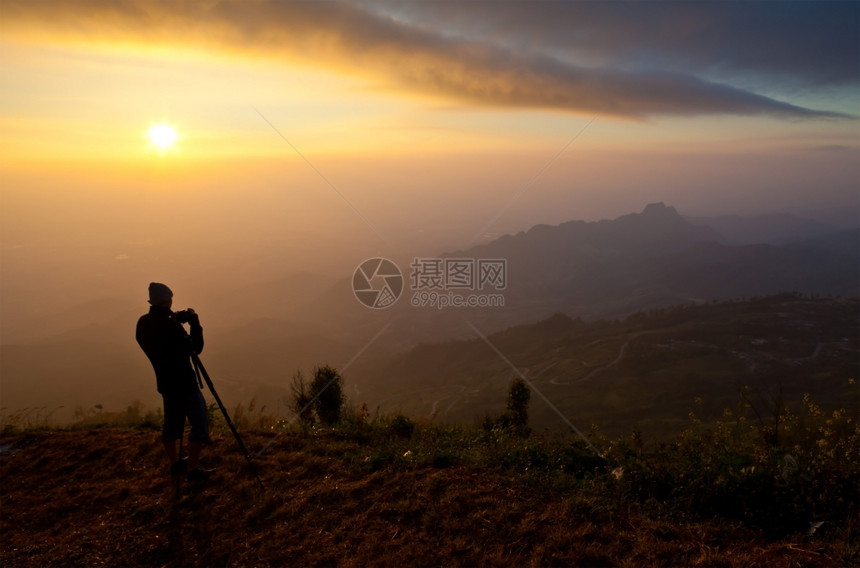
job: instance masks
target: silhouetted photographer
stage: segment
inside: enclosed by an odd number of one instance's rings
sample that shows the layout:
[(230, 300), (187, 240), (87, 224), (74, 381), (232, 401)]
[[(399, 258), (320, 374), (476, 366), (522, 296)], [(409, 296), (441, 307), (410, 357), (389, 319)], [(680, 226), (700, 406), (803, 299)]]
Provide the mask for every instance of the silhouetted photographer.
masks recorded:
[[(208, 478), (208, 472), (199, 468), (199, 461), (202, 445), (210, 443), (206, 404), (191, 359), (202, 351), (204, 340), (198, 315), (191, 309), (175, 312), (171, 311), (173, 294), (166, 285), (154, 282), (149, 285), (149, 295), (150, 311), (138, 320), (136, 331), (137, 341), (151, 362), (155, 372), (158, 392), (163, 396), (164, 420), (162, 437), (166, 453), (171, 463), (171, 474), (179, 476), (186, 472), (188, 481), (201, 481)], [(177, 442), (183, 439), (186, 416), (191, 425), (188, 447), (188, 459), (182, 458), (177, 450)], [(190, 333), (183, 327), (187, 322)]]

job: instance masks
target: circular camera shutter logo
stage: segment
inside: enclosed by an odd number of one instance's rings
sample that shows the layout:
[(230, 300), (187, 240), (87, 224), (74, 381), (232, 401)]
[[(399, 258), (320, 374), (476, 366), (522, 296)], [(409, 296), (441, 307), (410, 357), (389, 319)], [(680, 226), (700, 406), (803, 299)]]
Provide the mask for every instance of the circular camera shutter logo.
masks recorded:
[(365, 306), (376, 309), (386, 308), (394, 304), (400, 296), (403, 290), (403, 276), (396, 264), (389, 260), (382, 258), (372, 258), (361, 263), (354, 272), (352, 286), (356, 298)]

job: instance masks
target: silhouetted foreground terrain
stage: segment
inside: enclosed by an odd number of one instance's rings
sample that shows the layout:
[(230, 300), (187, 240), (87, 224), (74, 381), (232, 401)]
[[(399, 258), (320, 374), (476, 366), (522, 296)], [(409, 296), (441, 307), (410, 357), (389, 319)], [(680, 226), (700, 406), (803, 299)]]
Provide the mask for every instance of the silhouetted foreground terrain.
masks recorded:
[[(424, 451), (422, 433), (397, 437), (394, 422), (385, 431), (392, 437), (376, 439), (369, 430), (292, 432), (281, 437), (258, 462), (268, 490), (262, 493), (231, 438), (218, 435), (208, 464), (218, 468), (214, 480), (195, 493), (183, 483), (183, 497), (176, 500), (155, 429), (99, 429), (79, 431), (21, 433), (2, 438), (0, 531), (4, 534), (0, 562), (4, 566), (379, 566), (475, 566), (841, 566), (858, 564), (857, 519), (835, 517), (811, 537), (800, 531), (774, 535), (752, 523), (658, 507), (623, 484), (628, 475), (568, 443), (568, 474), (549, 472), (558, 467), (540, 463), (540, 446), (523, 440), (488, 442), (494, 457), (482, 465), (464, 456), (468, 441), (452, 440), (447, 450)], [(272, 434), (246, 434), (251, 450), (261, 448)], [(452, 429), (448, 435), (469, 437), (468, 431)], [(735, 489), (734, 499), (744, 499), (743, 484)], [(507, 468), (501, 465), (506, 455), (513, 459)], [(528, 473), (530, 459), (538, 473)]]

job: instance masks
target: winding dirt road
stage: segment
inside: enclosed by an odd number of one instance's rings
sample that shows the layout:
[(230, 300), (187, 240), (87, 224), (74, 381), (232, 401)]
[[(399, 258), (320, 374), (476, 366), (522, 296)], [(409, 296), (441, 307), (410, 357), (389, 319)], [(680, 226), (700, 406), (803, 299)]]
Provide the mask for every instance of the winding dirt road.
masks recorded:
[(629, 344), (629, 342), (625, 342), (620, 348), (617, 357), (611, 362), (605, 365), (595, 368), (584, 377), (573, 381), (563, 382), (559, 381), (560, 376), (549, 380), (550, 384), (559, 385), (568, 385), (583, 382), (588, 380), (598, 373), (607, 369), (617, 364), (622, 358), (625, 350)]

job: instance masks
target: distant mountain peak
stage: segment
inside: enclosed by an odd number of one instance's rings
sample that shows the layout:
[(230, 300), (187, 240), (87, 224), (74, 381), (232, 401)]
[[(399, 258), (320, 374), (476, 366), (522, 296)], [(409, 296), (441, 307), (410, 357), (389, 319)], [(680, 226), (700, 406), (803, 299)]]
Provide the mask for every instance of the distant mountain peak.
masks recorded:
[(649, 227), (654, 230), (666, 229), (672, 227), (675, 231), (682, 227), (688, 227), (690, 226), (674, 207), (665, 205), (663, 202), (650, 203), (639, 213), (631, 213), (617, 218), (609, 223), (629, 227), (633, 226), (642, 227)]
[(655, 202), (647, 205), (642, 212), (641, 215), (647, 215), (652, 216), (656, 215), (665, 216), (669, 215), (672, 216), (679, 216), (677, 210), (672, 206), (667, 206), (662, 202)]

